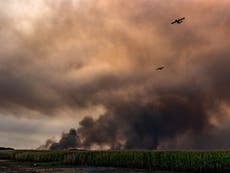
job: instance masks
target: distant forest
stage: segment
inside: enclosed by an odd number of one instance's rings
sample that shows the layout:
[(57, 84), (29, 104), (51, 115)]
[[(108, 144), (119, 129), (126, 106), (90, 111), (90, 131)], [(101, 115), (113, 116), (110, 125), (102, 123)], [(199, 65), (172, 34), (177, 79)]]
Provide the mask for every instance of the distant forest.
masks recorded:
[(0, 150), (13, 150), (15, 149), (11, 148), (0, 147)]

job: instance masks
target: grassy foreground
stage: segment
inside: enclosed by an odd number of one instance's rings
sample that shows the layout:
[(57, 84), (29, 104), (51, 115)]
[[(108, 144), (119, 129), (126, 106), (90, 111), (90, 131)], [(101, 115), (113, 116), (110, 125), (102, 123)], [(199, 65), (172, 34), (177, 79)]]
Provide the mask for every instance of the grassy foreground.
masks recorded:
[(189, 151), (25, 151), (18, 150), (14, 151), (0, 151), (0, 159), (5, 159), (23, 162), (50, 163), (56, 162), (65, 165), (92, 166), (114, 167), (135, 168), (147, 169), (156, 170), (163, 170), (186, 171), (213, 171), (217, 172), (222, 171), (230, 171), (230, 151)]

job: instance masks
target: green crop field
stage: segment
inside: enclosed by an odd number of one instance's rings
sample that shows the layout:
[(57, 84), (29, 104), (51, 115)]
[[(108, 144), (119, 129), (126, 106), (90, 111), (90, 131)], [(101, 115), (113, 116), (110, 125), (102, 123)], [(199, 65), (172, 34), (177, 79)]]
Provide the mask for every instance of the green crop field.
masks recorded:
[(5, 159), (17, 161), (22, 162), (31, 162), (42, 163), (57, 162), (64, 165), (89, 166), (117, 167), (146, 169), (157, 170), (189, 171), (226, 171), (230, 170), (230, 151), (66, 151), (28, 151), (17, 150), (15, 151), (0, 151), (0, 159)]

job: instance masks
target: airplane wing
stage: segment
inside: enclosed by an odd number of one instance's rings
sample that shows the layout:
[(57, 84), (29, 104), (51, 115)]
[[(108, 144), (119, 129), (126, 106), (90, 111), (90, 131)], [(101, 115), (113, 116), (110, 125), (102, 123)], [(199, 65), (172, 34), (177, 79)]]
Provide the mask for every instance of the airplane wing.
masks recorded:
[(172, 24), (173, 24), (177, 23), (176, 20), (171, 23)]
[(180, 20), (184, 20), (186, 18), (184, 17), (182, 18), (178, 19)]

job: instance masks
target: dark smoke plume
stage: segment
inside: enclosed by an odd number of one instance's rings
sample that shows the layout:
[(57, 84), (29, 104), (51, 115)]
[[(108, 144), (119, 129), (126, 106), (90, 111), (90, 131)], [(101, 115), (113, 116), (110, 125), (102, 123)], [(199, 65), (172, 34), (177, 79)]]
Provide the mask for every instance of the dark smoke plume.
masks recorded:
[(58, 150), (72, 148), (76, 148), (77, 145), (78, 147), (80, 143), (79, 138), (75, 129), (72, 129), (68, 132), (70, 133), (64, 133), (63, 132), (62, 137), (58, 143), (52, 142), (54, 143), (50, 144), (51, 141), (49, 139), (46, 143), (46, 147), (48, 143), (48, 147), (52, 150)]
[[(216, 87), (206, 89), (198, 85), (195, 77), (193, 80), (178, 84), (177, 85), (165, 88), (152, 89), (151, 85), (147, 87), (145, 95), (133, 98), (130, 98), (126, 101), (117, 99), (116, 102), (113, 97), (112, 102), (103, 103), (107, 106), (108, 111), (97, 120), (89, 117), (84, 118), (80, 123), (80, 127), (76, 131), (82, 142), (77, 144), (74, 148), (82, 148), (89, 149), (96, 145), (97, 146), (106, 146), (110, 149), (156, 149), (161, 147), (161, 142), (165, 140), (173, 139), (182, 134), (188, 133), (193, 141), (191, 141), (184, 146), (179, 146), (182, 148), (186, 148), (199, 149), (204, 148), (209, 149), (229, 147), (229, 141), (225, 139), (225, 143), (219, 143), (217, 146), (217, 141), (211, 141), (214, 143), (202, 144), (202, 141), (208, 136), (212, 136), (212, 132), (215, 128), (209, 121), (212, 112), (213, 113), (219, 112), (218, 108), (220, 104), (217, 100), (217, 98), (224, 101), (229, 102), (229, 93), (225, 91), (226, 95), (221, 98), (220, 97), (222, 90), (218, 90)], [(229, 68), (222, 68), (220, 76), (230, 73)], [(219, 81), (215, 80), (211, 81), (215, 83)], [(221, 83), (216, 86), (220, 88)], [(209, 89), (214, 90), (210, 93)], [(214, 65), (216, 69), (218, 65)], [(209, 74), (212, 76), (215, 74)]]

